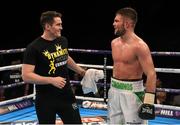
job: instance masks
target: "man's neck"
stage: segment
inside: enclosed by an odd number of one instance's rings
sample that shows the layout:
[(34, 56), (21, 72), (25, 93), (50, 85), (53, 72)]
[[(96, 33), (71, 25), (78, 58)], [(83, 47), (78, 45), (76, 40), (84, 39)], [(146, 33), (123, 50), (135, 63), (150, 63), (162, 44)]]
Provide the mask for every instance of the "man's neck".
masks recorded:
[(134, 32), (125, 32), (127, 33), (122, 36), (121, 37), (122, 40), (126, 42), (131, 41), (131, 38), (132, 40), (135, 36)]
[(55, 38), (56, 40), (56, 38), (49, 34), (45, 32), (44, 32), (41, 37), (46, 40), (51, 41), (53, 41)]

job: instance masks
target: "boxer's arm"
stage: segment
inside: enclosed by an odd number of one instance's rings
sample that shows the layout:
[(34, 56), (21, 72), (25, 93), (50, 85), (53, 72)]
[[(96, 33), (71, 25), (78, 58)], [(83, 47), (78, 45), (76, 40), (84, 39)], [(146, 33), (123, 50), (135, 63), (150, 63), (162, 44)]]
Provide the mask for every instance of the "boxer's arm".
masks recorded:
[(138, 53), (138, 59), (140, 63), (144, 73), (147, 77), (145, 85), (147, 93), (148, 92), (155, 93), (156, 87), (156, 74), (152, 58), (151, 53), (148, 46), (146, 44), (142, 44), (140, 48), (139, 46)]
[(154, 119), (155, 117), (155, 109), (154, 104), (155, 98), (156, 82), (156, 74), (154, 66), (149, 48), (146, 44), (141, 44), (141, 47), (139, 47), (138, 52), (138, 59), (140, 63), (143, 70), (143, 71), (147, 77), (145, 85), (146, 91), (145, 89), (145, 94), (143, 104), (140, 106), (139, 111), (139, 117), (146, 120), (150, 119)]

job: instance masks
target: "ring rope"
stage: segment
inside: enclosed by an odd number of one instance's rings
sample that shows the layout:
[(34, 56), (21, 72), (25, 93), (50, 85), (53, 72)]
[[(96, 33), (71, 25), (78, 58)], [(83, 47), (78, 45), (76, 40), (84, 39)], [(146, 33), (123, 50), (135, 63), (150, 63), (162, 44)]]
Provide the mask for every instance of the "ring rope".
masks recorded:
[(156, 56), (180, 56), (180, 52), (152, 52), (150, 53), (154, 56), (158, 55)]
[[(169, 73), (180, 73), (180, 69), (168, 68), (155, 68), (156, 72)], [(17, 64), (19, 65), (14, 65), (8, 66), (0, 67), (0, 71), (9, 70), (17, 69), (22, 67), (22, 64)], [(92, 68), (102, 69), (105, 67), (103, 65), (99, 65), (87, 64), (76, 64), (83, 67)], [(111, 69), (114, 67), (110, 66), (106, 66), (107, 69)]]
[(156, 108), (169, 109), (176, 110), (180, 111), (180, 107), (176, 106), (164, 105), (158, 104), (154, 104)]
[[(111, 51), (109, 50), (98, 50), (84, 49), (77, 49), (69, 48), (68, 50), (71, 52), (87, 53), (94, 54), (111, 54)], [(180, 52), (159, 52), (155, 51), (150, 53), (154, 56), (180, 56)], [(20, 48), (18, 49), (14, 49), (4, 50), (0, 50), (0, 54), (6, 54), (17, 53), (24, 52), (26, 48)]]
[(180, 89), (175, 89), (163, 88), (156, 88), (157, 91), (162, 92), (175, 93), (176, 93), (180, 94)]
[[(175, 93), (180, 93), (180, 89), (176, 89), (162, 88), (156, 88), (156, 90), (162, 92)], [(17, 86), (19, 86), (27, 83), (23, 82), (17, 82), (19, 83), (14, 83), (6, 85), (2, 85), (1, 84), (0, 89), (3, 88), (3, 89), (10, 88)], [(72, 80), (70, 80), (70, 83), (75, 84), (80, 84), (80, 81)], [(101, 86), (105, 83), (97, 83), (97, 85), (101, 85)], [(107, 83), (108, 86), (110, 86), (110, 83)]]
[(34, 98), (35, 94), (31, 94), (29, 95), (20, 97), (13, 99), (8, 100), (0, 102), (0, 106), (1, 106), (14, 103), (19, 102), (23, 100), (30, 99), (30, 98)]
[[(18, 102), (24, 100), (32, 98), (34, 98), (35, 94), (29, 94), (31, 95), (21, 97), (14, 99), (9, 100), (0, 102), (0, 106), (6, 105)], [(75, 95), (76, 99), (83, 100), (96, 101), (99, 102), (97, 101), (102, 102), (105, 100), (102, 98), (98, 98), (86, 97), (80, 96), (76, 96)], [(155, 104), (154, 103), (155, 107), (156, 107), (164, 109), (164, 108), (167, 109), (174, 109), (180, 111), (180, 107), (167, 105)], [(108, 99), (107, 100), (108, 102)]]
[[(155, 68), (156, 73), (157, 72), (168, 73), (180, 73), (180, 69), (166, 68)], [(90, 68), (96, 68), (103, 69), (103, 65), (99, 65), (87, 64), (77, 64), (80, 66)], [(112, 66), (106, 66), (107, 69), (111, 69), (114, 67)]]
[(0, 54), (9, 54), (16, 53), (20, 53), (25, 51), (25, 48), (22, 48), (18, 49), (14, 49), (4, 50), (0, 50)]
[(68, 50), (71, 52), (86, 53), (93, 54), (111, 54), (111, 51), (109, 50), (98, 50), (84, 49), (77, 49), (69, 48)]
[(10, 70), (19, 69), (22, 67), (22, 64), (20, 64), (16, 65), (6, 66), (0, 67), (0, 71)]
[(17, 82), (19, 83), (14, 83), (5, 85), (1, 85), (0, 88), (0, 89), (3, 88), (3, 89), (10, 88), (17, 86), (19, 86), (25, 84), (25, 82)]
[[(31, 95), (19, 97), (17, 98), (4, 101), (0, 102), (0, 106), (14, 103), (27, 99), (34, 98), (35, 94), (29, 94)], [(86, 97), (80, 96), (76, 96), (76, 99), (86, 100), (95, 101), (104, 101), (104, 99), (102, 98), (96, 98)]]

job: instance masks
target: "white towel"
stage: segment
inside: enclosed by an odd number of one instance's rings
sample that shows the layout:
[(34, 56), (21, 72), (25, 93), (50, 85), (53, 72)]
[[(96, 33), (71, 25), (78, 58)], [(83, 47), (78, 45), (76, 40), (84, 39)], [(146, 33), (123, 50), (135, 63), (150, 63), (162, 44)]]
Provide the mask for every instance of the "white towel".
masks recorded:
[(88, 69), (85, 74), (85, 75), (81, 81), (82, 89), (84, 94), (86, 94), (90, 92), (93, 92), (94, 94), (98, 92), (98, 91), (97, 87), (96, 82), (99, 82), (97, 81), (104, 78), (104, 74), (103, 70), (92, 69)]

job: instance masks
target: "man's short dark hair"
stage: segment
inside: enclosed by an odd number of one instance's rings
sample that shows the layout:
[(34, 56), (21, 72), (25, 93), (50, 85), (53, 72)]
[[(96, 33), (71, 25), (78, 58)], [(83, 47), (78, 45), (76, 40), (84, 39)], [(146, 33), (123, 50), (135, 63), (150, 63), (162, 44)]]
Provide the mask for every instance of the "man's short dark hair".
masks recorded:
[(130, 7), (124, 7), (126, 8), (119, 9), (116, 13), (116, 15), (119, 14), (132, 20), (135, 26), (136, 24), (138, 19), (136, 10)]
[(54, 11), (45, 11), (47, 12), (43, 12), (41, 15), (40, 19), (40, 23), (43, 29), (45, 28), (45, 24), (48, 23), (49, 24), (53, 24), (54, 18), (55, 17), (60, 17), (61, 19), (62, 15), (62, 14), (58, 12)]

